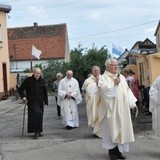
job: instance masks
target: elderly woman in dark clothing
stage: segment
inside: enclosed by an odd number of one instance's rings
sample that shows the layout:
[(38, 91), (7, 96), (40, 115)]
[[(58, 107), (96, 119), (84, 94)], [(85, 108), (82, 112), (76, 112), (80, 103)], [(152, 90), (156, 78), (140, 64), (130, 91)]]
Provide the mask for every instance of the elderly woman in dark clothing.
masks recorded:
[(57, 107), (57, 111), (58, 119), (62, 118), (61, 117), (61, 109), (59, 105), (58, 104), (58, 100), (57, 102), (58, 98), (57, 100), (58, 89), (59, 83), (63, 76), (63, 74), (59, 72), (59, 73), (56, 74), (56, 81), (54, 81), (53, 86), (53, 90), (55, 93), (55, 98)]
[(42, 135), (43, 129), (43, 119), (44, 105), (48, 105), (48, 97), (45, 82), (41, 76), (41, 70), (38, 68), (34, 68), (33, 71), (33, 75), (30, 77), (26, 78), (19, 88), (19, 94), (22, 99), (27, 102), (28, 106), (28, 133), (34, 133), (34, 139), (37, 139), (39, 135), (40, 136), (44, 136)]

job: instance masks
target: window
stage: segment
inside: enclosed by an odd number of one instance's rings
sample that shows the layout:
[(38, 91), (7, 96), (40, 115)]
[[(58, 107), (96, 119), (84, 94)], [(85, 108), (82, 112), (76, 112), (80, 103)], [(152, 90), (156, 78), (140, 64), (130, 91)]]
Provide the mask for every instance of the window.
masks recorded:
[(143, 62), (141, 62), (140, 64), (139, 62), (139, 66), (140, 78), (140, 85), (144, 84), (142, 83), (144, 80), (144, 72), (145, 74), (144, 69)]
[(158, 47), (160, 47), (160, 37), (158, 33), (158, 40), (157, 44), (158, 42)]
[(158, 49), (160, 46), (160, 35), (158, 33), (156, 36), (156, 42)]
[(0, 23), (0, 42), (2, 42), (2, 28)]

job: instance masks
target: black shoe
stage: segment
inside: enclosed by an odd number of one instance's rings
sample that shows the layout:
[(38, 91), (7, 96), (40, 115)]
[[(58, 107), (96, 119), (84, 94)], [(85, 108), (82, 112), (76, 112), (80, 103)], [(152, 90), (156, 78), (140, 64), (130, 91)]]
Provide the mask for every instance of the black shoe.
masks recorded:
[(38, 134), (36, 132), (33, 137), (33, 139), (38, 139)]
[(126, 156), (125, 158), (119, 150), (117, 145), (116, 149), (115, 147), (114, 150), (115, 148), (115, 153), (118, 159), (126, 159)]
[(93, 133), (93, 137), (96, 138), (100, 138), (98, 135), (94, 134)]
[(117, 154), (116, 155), (118, 159), (125, 159), (127, 158), (123, 156), (121, 152)]
[(152, 113), (148, 111), (143, 114), (145, 115), (152, 115)]
[(74, 128), (75, 127), (67, 126), (66, 125), (66, 129), (70, 130)]
[(39, 132), (38, 135), (39, 137), (43, 137), (43, 134)]
[(109, 153), (108, 154), (111, 160), (118, 160), (116, 153), (116, 147), (112, 149), (109, 149)]
[(117, 156), (115, 155), (109, 155), (110, 159), (113, 160), (118, 160)]

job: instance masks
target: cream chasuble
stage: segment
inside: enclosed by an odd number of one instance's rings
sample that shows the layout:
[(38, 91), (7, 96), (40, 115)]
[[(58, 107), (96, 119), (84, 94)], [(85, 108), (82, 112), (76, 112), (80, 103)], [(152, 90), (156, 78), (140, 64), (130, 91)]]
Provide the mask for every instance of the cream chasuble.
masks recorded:
[(155, 135), (160, 137), (160, 75), (153, 83), (150, 88), (149, 92), (150, 98), (150, 102), (149, 109), (152, 114), (152, 127)]
[(130, 112), (130, 109), (136, 106), (135, 102), (137, 101), (135, 97), (130, 89), (127, 84), (126, 80), (123, 75), (120, 75), (120, 81), (119, 85), (115, 86), (114, 83), (114, 79), (117, 78), (117, 74), (111, 74), (111, 73), (107, 71), (106, 70), (102, 76), (101, 76), (99, 80), (99, 84), (100, 92), (102, 100), (102, 104), (105, 109), (105, 117), (107, 121), (107, 126), (110, 133), (111, 142), (113, 143), (122, 144), (134, 141), (134, 136), (133, 129)]
[(100, 124), (101, 118), (99, 118), (103, 116), (99, 115), (102, 112), (98, 111), (101, 109), (101, 103), (100, 98), (99, 91), (98, 87), (96, 83), (96, 79), (92, 74), (90, 77), (86, 79), (84, 83), (83, 88), (85, 91), (86, 108), (87, 115), (88, 121), (88, 126), (93, 127), (93, 133), (98, 136), (101, 137), (101, 133)]

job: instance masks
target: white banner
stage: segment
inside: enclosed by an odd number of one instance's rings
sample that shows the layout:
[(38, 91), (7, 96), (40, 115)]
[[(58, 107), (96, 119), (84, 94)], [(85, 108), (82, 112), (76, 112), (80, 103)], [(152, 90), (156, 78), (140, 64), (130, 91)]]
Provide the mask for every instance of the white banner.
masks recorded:
[(40, 54), (41, 56), (42, 51), (37, 49), (32, 45), (32, 55), (36, 57), (38, 59), (40, 59)]

